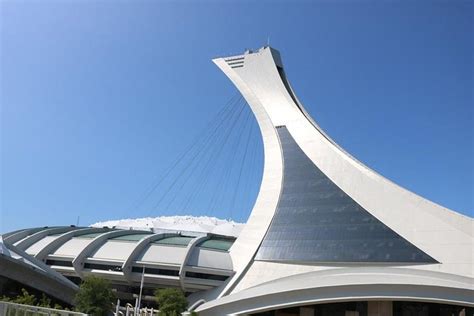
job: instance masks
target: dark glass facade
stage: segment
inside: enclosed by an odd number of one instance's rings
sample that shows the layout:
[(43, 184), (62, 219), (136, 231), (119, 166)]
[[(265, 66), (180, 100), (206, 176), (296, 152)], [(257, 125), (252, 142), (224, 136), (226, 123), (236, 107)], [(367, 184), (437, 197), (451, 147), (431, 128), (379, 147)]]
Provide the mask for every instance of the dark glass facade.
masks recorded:
[(329, 263), (357, 263), (361, 262), (400, 263), (434, 263), (438, 262), (410, 243), (373, 216), (336, 185), (309, 159), (295, 141), (285, 126), (277, 127), (284, 161), (284, 169), (282, 189), (276, 212), (269, 229), (256, 255), (256, 260), (304, 263), (322, 262)]

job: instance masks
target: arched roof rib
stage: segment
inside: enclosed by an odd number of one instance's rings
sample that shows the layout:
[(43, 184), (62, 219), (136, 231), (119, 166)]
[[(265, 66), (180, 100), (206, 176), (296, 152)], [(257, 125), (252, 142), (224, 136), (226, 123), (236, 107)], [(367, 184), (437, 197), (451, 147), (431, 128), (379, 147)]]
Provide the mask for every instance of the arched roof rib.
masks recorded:
[(206, 236), (197, 237), (190, 242), (187, 247), (187, 251), (184, 259), (181, 264), (179, 271), (179, 276), (181, 287), (184, 291), (186, 287), (185, 285), (186, 269), (186, 265), (190, 257), (192, 252), (196, 246), (197, 245), (206, 240), (210, 239), (210, 235), (206, 235)]
[(56, 298), (68, 303), (72, 303), (75, 293), (79, 289), (76, 285), (51, 268), (43, 262), (29, 255), (22, 250), (7, 242), (2, 241), (2, 237), (0, 235), (0, 268), (0, 275), (44, 292)]
[(56, 250), (63, 244), (74, 237), (76, 237), (85, 234), (103, 231), (108, 231), (108, 229), (102, 228), (80, 228), (75, 230), (67, 232), (61, 235), (43, 247), (39, 252), (34, 255), (40, 260), (45, 260), (45, 258)]
[(40, 261), (46, 262), (59, 272), (71, 276), (75, 275), (81, 278), (88, 274), (98, 274), (115, 282), (136, 285), (141, 281), (141, 271), (133, 271), (137, 267), (145, 267), (145, 284), (156, 286), (177, 286), (187, 291), (205, 290), (221, 285), (227, 277), (233, 275), (232, 264), (228, 250), (234, 239), (227, 236), (211, 234), (177, 232), (163, 233), (154, 233), (150, 231), (128, 230), (121, 230), (108, 228), (72, 227), (45, 227), (21, 230), (8, 235), (13, 242), (17, 242), (22, 248)]
[(146, 248), (149, 244), (155, 241), (169, 237), (176, 236), (180, 235), (176, 233), (163, 233), (161, 234), (154, 234), (147, 237), (142, 238), (137, 244), (123, 264), (122, 267), (122, 271), (124, 275), (128, 282), (133, 282), (132, 273), (132, 266), (134, 262), (138, 257)]
[(3, 239), (6, 239), (13, 235), (18, 234), (27, 230), (28, 229), (21, 229), (17, 230), (5, 233), (2, 235)]
[(52, 228), (49, 228), (41, 230), (30, 235), (20, 241), (15, 245), (16, 247), (25, 251), (31, 246), (35, 243), (47, 236), (49, 236), (55, 234), (60, 234), (79, 229), (76, 227), (56, 227)]
[(4, 242), (8, 243), (12, 245), (20, 241), (37, 232), (43, 230), (50, 228), (52, 227), (41, 227), (31, 228), (20, 230), (14, 232), (8, 233), (2, 235), (4, 240)]
[(85, 260), (93, 251), (104, 245), (106, 241), (114, 237), (118, 237), (126, 235), (130, 235), (143, 233), (143, 231), (119, 230), (113, 230), (115, 231), (110, 231), (99, 235), (93, 239), (90, 243), (86, 245), (82, 251), (73, 259), (72, 264), (77, 274), (82, 277), (83, 276), (83, 272)]

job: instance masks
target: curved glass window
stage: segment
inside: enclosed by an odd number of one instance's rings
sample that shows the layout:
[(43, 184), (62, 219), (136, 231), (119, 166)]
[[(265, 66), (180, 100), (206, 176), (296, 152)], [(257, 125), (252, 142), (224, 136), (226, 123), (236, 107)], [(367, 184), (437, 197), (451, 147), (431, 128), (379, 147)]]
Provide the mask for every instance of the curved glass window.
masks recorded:
[(180, 246), (187, 246), (191, 241), (191, 240), (195, 238), (196, 237), (179, 236), (176, 236), (172, 237), (168, 237), (152, 242), (155, 244), (167, 245)]
[(98, 231), (100, 232), (95, 232), (91, 233), (83, 234), (76, 236), (73, 238), (88, 239), (92, 239), (97, 237), (107, 232), (108, 231)]
[(204, 241), (198, 245), (201, 248), (203, 248), (215, 250), (228, 251), (234, 242), (236, 240), (230, 239), (217, 238), (213, 238)]
[(282, 190), (276, 211), (269, 229), (256, 255), (256, 260), (278, 261), (306, 263), (317, 262), (335, 263), (342, 262), (433, 263), (438, 262), (406, 240), (369, 213), (327, 177), (306, 155), (295, 141), (285, 126), (276, 128), (280, 139), (284, 163), (284, 169)]
[(139, 242), (142, 238), (147, 237), (153, 233), (150, 232), (135, 232), (135, 233), (127, 235), (124, 235), (116, 237), (111, 238), (110, 240), (116, 240)]

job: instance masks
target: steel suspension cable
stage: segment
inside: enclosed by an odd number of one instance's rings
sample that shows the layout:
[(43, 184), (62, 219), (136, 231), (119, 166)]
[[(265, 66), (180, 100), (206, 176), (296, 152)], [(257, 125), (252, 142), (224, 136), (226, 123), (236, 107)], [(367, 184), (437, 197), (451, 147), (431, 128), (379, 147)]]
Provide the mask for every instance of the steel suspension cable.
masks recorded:
[[(219, 205), (219, 201), (223, 200), (222, 201), (222, 208), (225, 204), (224, 200), (229, 189), (229, 185), (231, 181), (236, 159), (235, 158), (235, 150), (230, 152), (229, 157), (226, 161), (230, 161), (231, 165), (226, 167), (225, 171), (222, 175), (220, 180), (222, 191), (223, 193), (219, 196), (217, 190), (211, 200), (211, 204), (210, 208), (212, 210)], [(239, 133), (239, 136), (231, 148), (238, 148), (242, 138), (242, 133)], [(244, 126), (246, 127), (250, 115), (250, 111), (248, 111), (246, 117)], [(248, 106), (245, 107), (248, 109)]]
[(242, 97), (237, 92), (216, 115), (210, 120), (206, 126), (193, 140), (186, 148), (174, 163), (168, 167), (164, 173), (153, 181), (151, 185), (133, 205), (131, 210), (137, 210), (156, 190), (172, 172), (184, 159), (187, 155), (190, 152), (196, 147), (199, 142), (199, 139), (207, 133), (207, 129), (213, 126), (217, 122), (221, 122), (220, 118), (223, 114), (228, 112), (228, 110), (233, 108), (233, 104)]
[[(161, 197), (158, 201), (153, 208), (154, 209), (156, 210), (161, 203), (170, 191), (174, 188), (177, 183), (189, 168), (192, 162), (203, 149), (202, 145), (198, 150), (191, 158), (191, 163), (188, 163), (185, 167), (174, 180), (170, 186), (164, 192)], [(222, 119), (216, 127), (215, 131), (217, 131), (219, 126), (222, 125)], [(240, 104), (241, 97), (240, 97), (238, 101)], [(210, 140), (208, 139), (210, 138), (206, 139), (206, 143)]]
[(235, 207), (235, 202), (241, 179), (242, 175), (242, 171), (243, 171), (246, 160), (249, 145), (250, 139), (253, 130), (253, 126), (251, 123), (250, 128), (247, 137), (246, 145), (245, 146), (245, 150), (240, 167), (240, 169), (237, 182), (232, 200), (231, 211), (231, 219), (233, 210)]
[[(216, 127), (212, 134), (206, 139), (204, 144), (199, 147), (199, 151), (193, 157), (191, 161), (185, 169), (182, 175), (184, 178), (184, 180), (177, 188), (177, 189), (165, 208), (168, 209), (179, 195), (181, 195), (183, 187), (187, 184), (192, 177), (196, 170), (198, 170), (197, 166), (203, 161), (201, 154), (205, 155), (206, 151), (209, 146), (213, 149), (214, 138), (219, 130), (220, 126), (226, 122), (226, 120), (222, 120), (220, 124)], [(191, 170), (188, 176), (184, 177), (187, 170)], [(231, 119), (231, 121), (233, 116), (232, 114)], [(194, 166), (194, 168), (190, 168)], [(179, 176), (176, 180), (178, 180)]]
[[(224, 193), (222, 193), (221, 197), (225, 195), (225, 193), (232, 169), (232, 163), (231, 166), (226, 166), (225, 170), (224, 171), (221, 175), (218, 180), (219, 187)], [(215, 190), (210, 200), (209, 199), (209, 204), (208, 208), (211, 212), (211, 215), (214, 209), (214, 206), (217, 206), (218, 201), (220, 200), (219, 195), (219, 190)], [(226, 134), (225, 142), (224, 146), (220, 146), (223, 148), (229, 139), (230, 134), (229, 132), (227, 136)], [(231, 155), (231, 157), (227, 159), (223, 159), (223, 161), (229, 161), (233, 162), (233, 155)], [(244, 105), (242, 109), (247, 108), (248, 108), (244, 101), (243, 105)], [(234, 154), (236, 146), (231, 147), (235, 149), (230, 154)], [(233, 127), (231, 131), (235, 131)]]
[(183, 205), (183, 210), (187, 211), (191, 201), (207, 186), (217, 168), (219, 161), (220, 156), (226, 144), (223, 143), (225, 137), (221, 137), (220, 140), (216, 141), (216, 145), (211, 148), (215, 150), (209, 152), (207, 161), (198, 178), (198, 182), (195, 188)]

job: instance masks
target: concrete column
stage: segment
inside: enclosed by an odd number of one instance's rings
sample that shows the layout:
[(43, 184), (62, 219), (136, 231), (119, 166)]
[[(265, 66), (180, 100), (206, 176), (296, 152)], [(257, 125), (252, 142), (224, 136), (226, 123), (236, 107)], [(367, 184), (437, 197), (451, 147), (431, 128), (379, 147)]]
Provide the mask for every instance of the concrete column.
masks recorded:
[(390, 301), (368, 301), (368, 316), (393, 316), (393, 311), (392, 302)]

